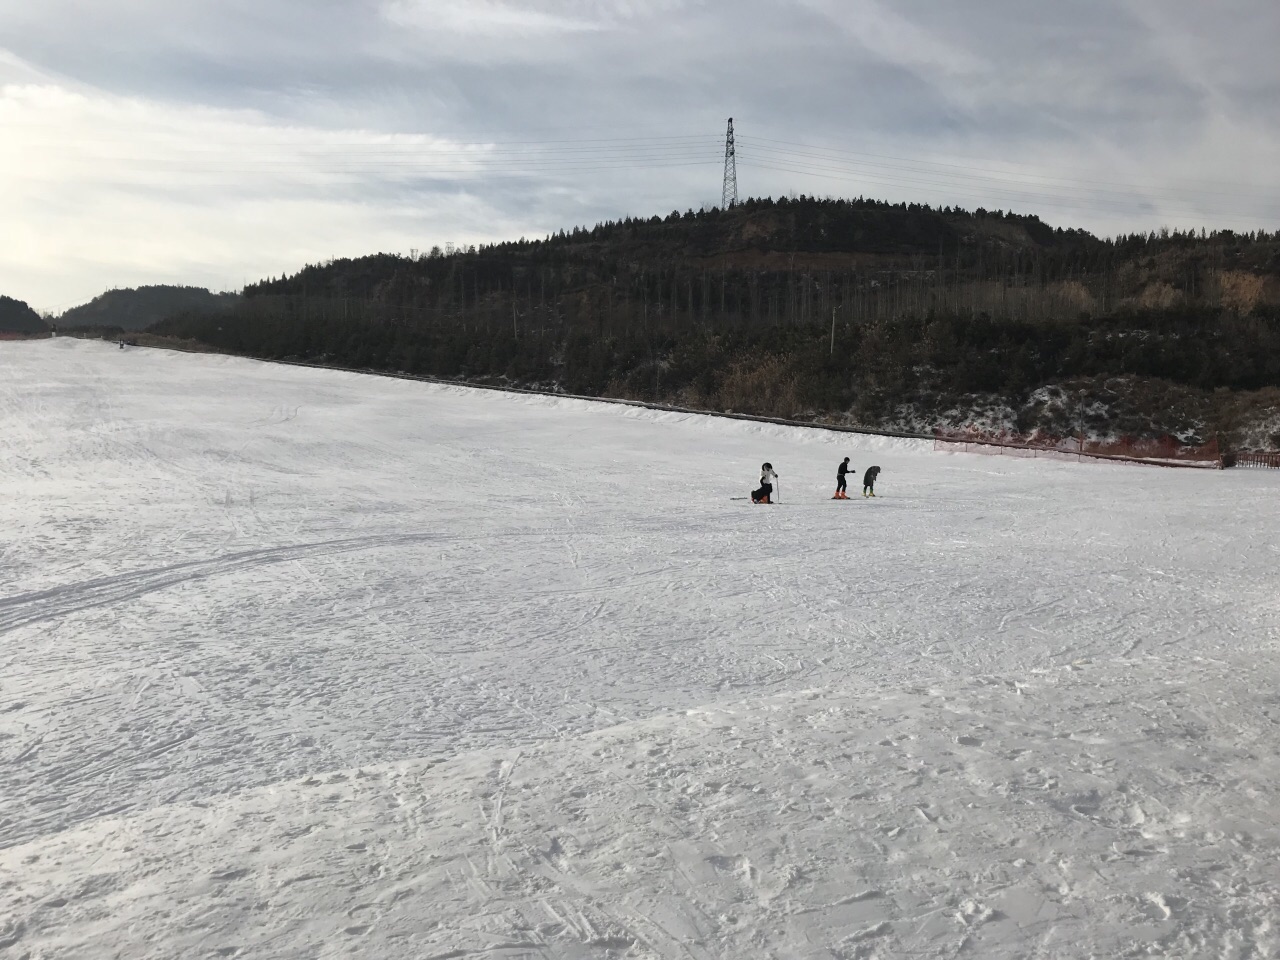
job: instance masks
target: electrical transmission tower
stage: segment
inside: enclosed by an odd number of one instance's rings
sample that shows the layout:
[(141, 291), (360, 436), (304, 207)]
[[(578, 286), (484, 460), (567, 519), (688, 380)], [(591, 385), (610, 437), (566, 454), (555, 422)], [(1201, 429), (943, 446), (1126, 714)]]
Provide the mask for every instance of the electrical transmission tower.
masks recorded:
[(728, 122), (726, 139), (722, 193), (722, 209), (727, 209), (736, 204), (737, 200), (736, 158), (734, 138), (733, 119), (729, 117)]

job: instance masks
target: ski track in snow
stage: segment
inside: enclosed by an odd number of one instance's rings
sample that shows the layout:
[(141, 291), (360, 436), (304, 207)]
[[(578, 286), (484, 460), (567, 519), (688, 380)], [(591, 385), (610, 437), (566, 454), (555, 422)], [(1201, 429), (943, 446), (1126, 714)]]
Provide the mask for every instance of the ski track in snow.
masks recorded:
[[(61, 340), (0, 345), (0, 957), (490, 957), (1267, 957), (1280, 955), (1280, 763), (1277, 759), (1280, 477), (1264, 471), (1215, 473), (937, 454), (925, 444), (154, 351)], [(877, 501), (830, 502), (836, 462), (883, 466)], [(765, 508), (730, 500), (749, 491), (765, 458), (781, 471), (782, 503)]]

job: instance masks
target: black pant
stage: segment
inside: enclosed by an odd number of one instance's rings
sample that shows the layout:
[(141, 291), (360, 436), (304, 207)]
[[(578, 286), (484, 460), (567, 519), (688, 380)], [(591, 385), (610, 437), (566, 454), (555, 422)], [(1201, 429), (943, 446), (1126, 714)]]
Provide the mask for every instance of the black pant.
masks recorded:
[(868, 493), (874, 496), (874, 481), (864, 484), (864, 496)]
[(752, 499), (757, 501), (765, 499), (771, 495), (773, 488), (772, 484), (766, 482), (762, 484), (760, 488), (752, 493)]
[(847, 481), (845, 475), (842, 474), (837, 476), (837, 493), (845, 492), (847, 488)]

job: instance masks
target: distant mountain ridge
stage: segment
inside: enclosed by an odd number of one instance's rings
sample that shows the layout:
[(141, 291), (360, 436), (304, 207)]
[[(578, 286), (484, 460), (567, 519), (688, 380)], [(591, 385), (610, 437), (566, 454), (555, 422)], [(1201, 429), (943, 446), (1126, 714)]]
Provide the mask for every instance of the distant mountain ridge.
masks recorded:
[(48, 331), (49, 327), (40, 315), (26, 303), (0, 294), (0, 333), (43, 333)]
[(136, 288), (116, 289), (105, 292), (86, 304), (69, 309), (57, 321), (64, 328), (89, 327), (109, 327), (132, 331), (141, 330), (161, 321), (186, 313), (220, 313), (231, 309), (239, 302), (239, 295), (234, 293), (214, 293), (205, 288), (191, 286), (149, 285)]

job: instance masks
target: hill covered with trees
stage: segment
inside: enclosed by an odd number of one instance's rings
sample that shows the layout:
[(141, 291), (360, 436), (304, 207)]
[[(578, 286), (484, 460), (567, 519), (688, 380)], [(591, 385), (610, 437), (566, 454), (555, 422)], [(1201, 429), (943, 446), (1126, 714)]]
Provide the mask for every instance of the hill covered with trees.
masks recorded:
[(23, 334), (46, 333), (50, 329), (39, 314), (26, 303), (0, 294), (0, 333), (16, 333)]
[(683, 404), (694, 407), (915, 430), (974, 422), (1011, 429), (1195, 437), (1224, 432), (1241, 447), (1280, 442), (1280, 235), (1164, 232), (1105, 239), (1004, 212), (800, 197), (747, 201), (731, 208), (605, 223), (548, 237), (409, 257), (384, 254), (305, 267), (297, 274), (251, 285), (240, 302), (216, 319), (196, 309), (161, 324), (156, 330), (244, 354)]
[(129, 331), (142, 330), (174, 315), (192, 312), (215, 314), (230, 310), (239, 299), (239, 295), (230, 293), (215, 294), (204, 288), (186, 286), (152, 285), (137, 288), (117, 289), (105, 292), (88, 303), (70, 309), (62, 314), (58, 321), (63, 328), (105, 327)]

